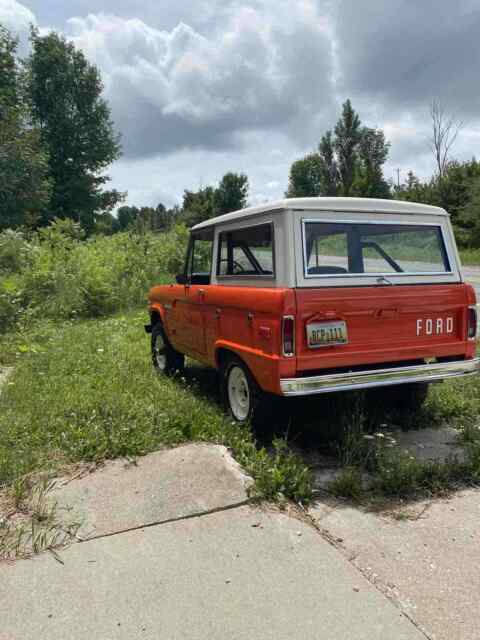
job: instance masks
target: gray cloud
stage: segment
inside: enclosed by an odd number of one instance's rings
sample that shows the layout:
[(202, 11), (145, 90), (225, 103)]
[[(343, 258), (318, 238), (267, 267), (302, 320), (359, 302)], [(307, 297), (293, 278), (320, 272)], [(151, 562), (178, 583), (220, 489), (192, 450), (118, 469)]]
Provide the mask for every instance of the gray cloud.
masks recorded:
[(180, 199), (183, 189), (218, 181), (226, 170), (242, 171), (250, 175), (252, 203), (281, 196), (286, 187), (290, 162), (314, 148), (324, 131), (335, 124), (342, 102), (350, 96), (365, 125), (383, 127), (392, 146), (385, 173), (389, 179), (399, 167), (404, 177), (409, 168), (425, 179), (434, 170), (427, 142), (429, 131), (428, 104), (433, 97), (442, 100), (449, 112), (466, 120), (454, 154), (463, 159), (479, 153), (480, 136), (478, 112), (480, 99), (477, 84), (479, 54), (480, 8), (477, 0), (438, 1), (386, 0), (209, 0), (100, 0), (23, 0), (0, 0), (0, 20), (24, 35), (30, 21), (63, 31), (100, 68), (117, 129), (123, 133), (124, 157), (112, 167), (113, 186), (129, 192), (129, 202), (141, 204), (172, 203)]
[[(114, 15), (126, 19), (139, 19), (154, 28), (170, 30), (183, 21), (195, 27), (216, 22), (238, 6), (246, 5), (240, 0), (194, 0), (175, 0), (175, 2), (152, 0), (104, 0), (100, 1), (94, 0), (24, 0), (23, 4), (35, 14), (41, 17), (43, 23), (58, 28), (63, 28), (66, 21), (73, 16), (84, 16), (101, 13)], [(248, 1), (249, 6), (255, 7), (262, 5), (262, 0)]]
[(0, 0), (0, 24), (7, 28), (19, 38), (19, 53), (23, 55), (27, 52), (30, 26), (36, 24), (36, 19), (34, 14), (26, 7), (15, 0)]
[(458, 0), (454, 2), (396, 0), (387, 3), (382, 0), (369, 0), (368, 4), (355, 0), (340, 0), (335, 17), (335, 27), (341, 79), (340, 86), (343, 91), (365, 96), (369, 101), (382, 104), (384, 108), (399, 112), (425, 107), (433, 99), (440, 99), (449, 109), (466, 116), (477, 115), (480, 107), (480, 94), (478, 90), (478, 71), (480, 59), (480, 9), (477, 0)]
[(279, 3), (262, 3), (264, 8), (240, 7), (231, 11), (227, 20), (205, 34), (182, 22), (168, 32), (150, 27), (140, 20), (102, 14), (68, 20), (67, 33), (101, 69), (116, 125), (122, 131), (125, 156), (136, 157), (188, 148), (222, 149), (239, 145), (239, 133), (251, 130), (290, 129), (296, 136), (300, 130), (305, 138), (312, 122), (332, 112), (330, 41), (324, 24), (309, 1), (284, 0)]

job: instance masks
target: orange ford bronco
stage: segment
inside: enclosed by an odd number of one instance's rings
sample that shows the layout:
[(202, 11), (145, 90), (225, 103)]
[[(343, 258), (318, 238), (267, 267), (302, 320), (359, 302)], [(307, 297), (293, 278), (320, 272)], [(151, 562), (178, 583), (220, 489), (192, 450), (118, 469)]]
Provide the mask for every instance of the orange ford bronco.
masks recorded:
[(342, 198), (288, 199), (223, 215), (198, 224), (192, 229), (183, 272), (176, 277), (176, 284), (152, 287), (149, 296), (150, 324), (145, 327), (151, 335), (153, 364), (166, 375), (182, 369), (185, 355), (218, 369), (227, 411), (239, 422), (250, 420), (261, 407), (264, 394), (295, 396), (388, 386), (402, 404), (418, 405), (425, 399), (429, 383), (478, 372), (479, 360), (475, 358), (477, 316), (475, 290), (463, 281), (461, 267), (448, 214), (442, 208), (390, 200)]

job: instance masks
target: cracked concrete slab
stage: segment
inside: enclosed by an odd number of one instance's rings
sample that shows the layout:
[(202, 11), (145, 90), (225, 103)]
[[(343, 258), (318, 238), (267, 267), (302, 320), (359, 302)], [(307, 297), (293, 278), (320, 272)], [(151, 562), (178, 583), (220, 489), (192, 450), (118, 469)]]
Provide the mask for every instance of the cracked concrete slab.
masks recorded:
[(416, 621), (432, 640), (478, 640), (480, 633), (477, 608), (480, 597), (480, 490), (473, 489), (458, 493), (447, 499), (420, 502), (399, 507), (389, 513), (378, 514), (331, 500), (319, 503), (309, 511), (321, 527), (357, 568), (385, 593), (394, 599), (410, 617)]
[(161, 451), (139, 458), (135, 461), (118, 460), (107, 462), (105, 466), (86, 476), (71, 480), (60, 480), (50, 499), (57, 502), (57, 513), (65, 512), (65, 518), (81, 523), (76, 537), (84, 539), (108, 535), (113, 533), (245, 503), (248, 499), (248, 488), (253, 482), (244, 473), (225, 447), (216, 445), (190, 444), (173, 449)]
[(458, 444), (459, 431), (451, 427), (442, 427), (408, 431), (396, 431), (391, 433), (397, 443), (396, 445), (399, 450), (406, 450), (420, 461), (430, 461), (435, 460), (444, 462), (450, 458), (456, 458), (460, 461), (465, 460), (465, 452), (462, 446)]
[(0, 566), (0, 638), (71, 640), (98, 638), (113, 640), (159, 639), (220, 640), (290, 640), (294, 638), (305, 640), (424, 640), (423, 634), (312, 527), (284, 514), (262, 511), (245, 506), (224, 512), (128, 532), (71, 546), (61, 554), (63, 565), (47, 554), (9, 566)]

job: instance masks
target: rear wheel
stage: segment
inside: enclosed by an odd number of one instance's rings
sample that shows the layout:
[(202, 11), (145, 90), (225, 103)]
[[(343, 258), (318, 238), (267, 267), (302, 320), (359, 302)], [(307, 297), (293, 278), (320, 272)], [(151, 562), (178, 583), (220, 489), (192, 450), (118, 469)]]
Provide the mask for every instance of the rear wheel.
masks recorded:
[(166, 375), (172, 375), (183, 370), (184, 366), (184, 355), (176, 351), (169, 342), (162, 325), (159, 322), (153, 326), (151, 336), (151, 351), (153, 364), (157, 371)]
[(247, 367), (239, 358), (232, 356), (225, 361), (221, 367), (220, 371), (221, 387), (222, 396), (227, 413), (238, 423), (243, 423), (248, 422), (257, 423), (261, 420), (264, 413), (265, 403), (265, 395), (260, 388)]

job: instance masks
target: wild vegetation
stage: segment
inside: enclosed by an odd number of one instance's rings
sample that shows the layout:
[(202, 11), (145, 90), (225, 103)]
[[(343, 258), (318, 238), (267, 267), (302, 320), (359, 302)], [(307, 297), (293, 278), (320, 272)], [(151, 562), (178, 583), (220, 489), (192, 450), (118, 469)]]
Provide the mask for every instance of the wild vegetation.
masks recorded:
[(112, 237), (97, 235), (85, 240), (81, 227), (70, 220), (58, 220), (36, 232), (6, 231), (0, 234), (0, 333), (36, 319), (49, 318), (56, 320), (105, 316), (121, 310), (134, 308), (144, 304), (147, 291), (152, 284), (164, 282), (182, 268), (188, 229), (179, 224), (164, 234), (146, 234), (120, 233)]
[[(363, 395), (355, 396), (355, 407), (316, 412), (286, 425), (279, 415), (278, 427), (265, 436), (231, 424), (220, 410), (214, 373), (190, 367), (184, 378), (160, 379), (150, 366), (148, 341), (143, 332), (146, 293), (152, 284), (169, 281), (182, 267), (188, 227), (208, 218), (247, 206), (249, 183), (247, 175), (227, 172), (217, 184), (185, 191), (181, 205), (173, 207), (121, 205), (126, 195), (107, 187), (109, 165), (120, 156), (121, 146), (103, 93), (101, 74), (74, 46), (56, 33), (31, 32), (31, 54), (23, 61), (18, 59), (16, 39), (0, 26), (0, 365), (15, 366), (0, 396), (0, 487), (8, 487), (7, 500), (29, 512), (40, 528), (31, 530), (31, 543), (37, 548), (57, 545), (54, 513), (44, 508), (43, 489), (36, 500), (37, 484), (26, 490), (32, 474), (42, 471), (43, 482), (65, 465), (86, 460), (96, 462), (112, 457), (141, 455), (158, 448), (193, 440), (217, 442), (231, 447), (237, 459), (255, 479), (254, 494), (268, 499), (289, 498), (305, 504), (312, 497), (312, 473), (290, 445), (305, 431), (326, 434), (323, 446), (334, 450), (345, 469), (331, 489), (356, 500), (365, 496), (364, 473), (375, 476), (373, 490), (384, 495), (404, 496), (443, 489), (480, 479), (480, 448), (477, 425), (480, 408), (480, 384), (475, 380), (435, 388), (423, 413), (391, 420), (404, 427), (448, 422), (457, 425), (467, 450), (466, 462), (451, 461), (448, 465), (424, 464), (394, 453), (376, 433), (382, 424), (368, 408)], [(390, 146), (382, 131), (364, 125), (348, 100), (334, 129), (324, 134), (317, 150), (291, 165), (288, 196), (336, 195), (396, 198), (440, 205), (450, 210), (466, 264), (480, 264), (480, 162), (457, 162), (449, 156), (453, 141), (438, 109), (434, 114), (434, 148), (438, 164), (435, 176), (423, 183), (411, 172), (403, 185), (386, 182), (383, 172)], [(24, 532), (0, 520), (0, 553), (17, 553), (24, 543)]]

